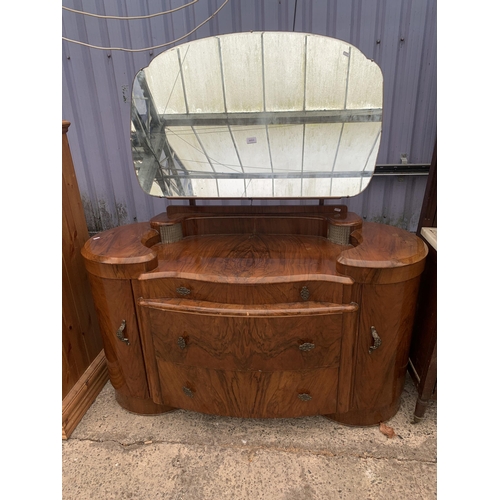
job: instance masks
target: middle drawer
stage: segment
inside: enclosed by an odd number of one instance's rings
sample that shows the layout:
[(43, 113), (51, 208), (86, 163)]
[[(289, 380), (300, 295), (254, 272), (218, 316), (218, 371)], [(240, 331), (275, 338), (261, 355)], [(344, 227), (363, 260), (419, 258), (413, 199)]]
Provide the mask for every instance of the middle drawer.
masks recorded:
[(155, 300), (139, 299), (139, 307), (143, 333), (152, 340), (155, 358), (165, 361), (212, 369), (266, 371), (289, 370), (323, 367), (334, 367), (339, 365), (343, 324), (347, 314), (355, 314), (357, 304), (337, 304), (313, 302), (253, 306), (225, 305), (217, 303), (184, 299), (171, 299)]

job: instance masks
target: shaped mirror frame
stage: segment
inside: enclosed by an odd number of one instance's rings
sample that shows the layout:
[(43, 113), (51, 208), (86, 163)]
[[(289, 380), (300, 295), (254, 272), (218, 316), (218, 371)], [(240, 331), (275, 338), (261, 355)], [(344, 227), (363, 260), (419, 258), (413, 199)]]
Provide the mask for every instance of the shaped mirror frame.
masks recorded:
[(209, 37), (180, 45), (158, 55), (134, 78), (131, 115), (131, 144), (135, 171), (143, 191), (153, 196), (179, 198), (337, 198), (357, 195), (367, 186), (373, 174), (380, 143), (382, 124), (383, 80), (380, 68), (355, 47), (343, 41), (318, 35), (291, 32), (251, 32)]

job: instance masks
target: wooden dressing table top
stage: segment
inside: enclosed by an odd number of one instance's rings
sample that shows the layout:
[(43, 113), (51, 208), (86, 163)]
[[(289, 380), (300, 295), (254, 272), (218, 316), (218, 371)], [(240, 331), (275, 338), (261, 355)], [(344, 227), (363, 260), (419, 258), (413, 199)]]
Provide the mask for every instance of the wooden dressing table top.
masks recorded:
[(238, 234), (234, 235), (211, 235), (187, 237), (177, 243), (156, 245), (151, 249), (158, 254), (158, 266), (152, 273), (171, 273), (187, 277), (187, 275), (200, 276), (218, 282), (249, 280), (258, 281), (268, 278), (279, 278), (285, 280), (300, 277), (304, 279), (313, 276), (330, 280), (335, 276), (339, 277), (336, 267), (336, 260), (343, 250), (350, 247), (337, 245), (324, 238), (312, 236), (293, 235), (247, 234)]
[[(151, 228), (150, 223), (140, 223), (114, 228), (88, 240), (82, 252), (87, 262), (87, 270), (93, 274), (110, 277), (118, 271), (121, 277), (136, 278), (144, 273), (152, 273), (154, 277), (161, 277), (160, 272), (172, 276), (179, 272), (188, 275), (204, 275), (218, 282), (236, 282), (240, 279), (255, 280), (278, 278), (302, 279), (313, 276), (317, 279), (337, 280), (352, 278), (360, 282), (387, 283), (400, 281), (421, 273), (428, 250), (427, 246), (421, 239), (404, 230), (388, 225), (364, 222), (361, 228), (351, 234), (352, 245), (336, 245), (324, 237), (296, 234), (214, 234), (198, 236), (187, 236), (177, 243), (161, 244), (158, 231)], [(114, 265), (110, 273), (109, 264)]]

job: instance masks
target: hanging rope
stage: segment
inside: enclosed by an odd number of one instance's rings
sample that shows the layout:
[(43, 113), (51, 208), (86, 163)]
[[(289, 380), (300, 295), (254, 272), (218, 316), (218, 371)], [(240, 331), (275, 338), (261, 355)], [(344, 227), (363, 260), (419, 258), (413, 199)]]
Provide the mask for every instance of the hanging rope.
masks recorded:
[[(93, 45), (75, 40), (64, 37), (61, 38), (68, 42), (73, 43), (95, 49), (102, 50), (106, 50), (110, 51), (112, 50), (128, 52), (139, 52), (152, 50), (164, 47), (170, 45), (174, 44), (179, 41), (189, 36), (197, 30), (216, 16), (220, 11), (230, 0), (225, 0), (221, 6), (211, 15), (205, 20), (194, 28), (194, 29), (182, 36), (176, 39), (169, 42), (151, 47), (144, 48), (140, 49), (131, 49), (120, 47), (105, 47)], [(191, 4), (188, 4), (183, 7), (185, 7)], [(171, 12), (170, 10), (165, 13)], [(126, 19), (132, 19), (130, 18), (123, 18)], [(161, 13), (157, 15), (164, 14)]]
[(194, 0), (189, 3), (171, 10), (166, 11), (154, 14), (147, 15), (141, 16), (112, 16), (102, 15), (81, 11), (62, 6), (62, 9), (75, 13), (93, 17), (104, 19), (130, 20), (142, 19), (146, 19), (172, 13), (185, 8), (193, 4), (198, 2), (200, 0)]

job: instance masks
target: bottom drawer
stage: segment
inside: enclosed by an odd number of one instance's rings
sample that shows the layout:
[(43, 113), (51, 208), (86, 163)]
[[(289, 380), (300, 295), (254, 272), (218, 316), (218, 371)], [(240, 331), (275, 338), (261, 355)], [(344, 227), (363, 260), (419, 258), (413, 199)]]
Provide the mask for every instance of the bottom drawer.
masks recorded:
[(307, 370), (266, 372), (258, 371), (226, 371), (186, 366), (158, 359), (157, 363), (159, 380), (162, 398), (162, 403), (172, 407), (223, 416), (255, 418), (283, 418), (335, 413), (337, 406), (338, 368), (326, 368)]

